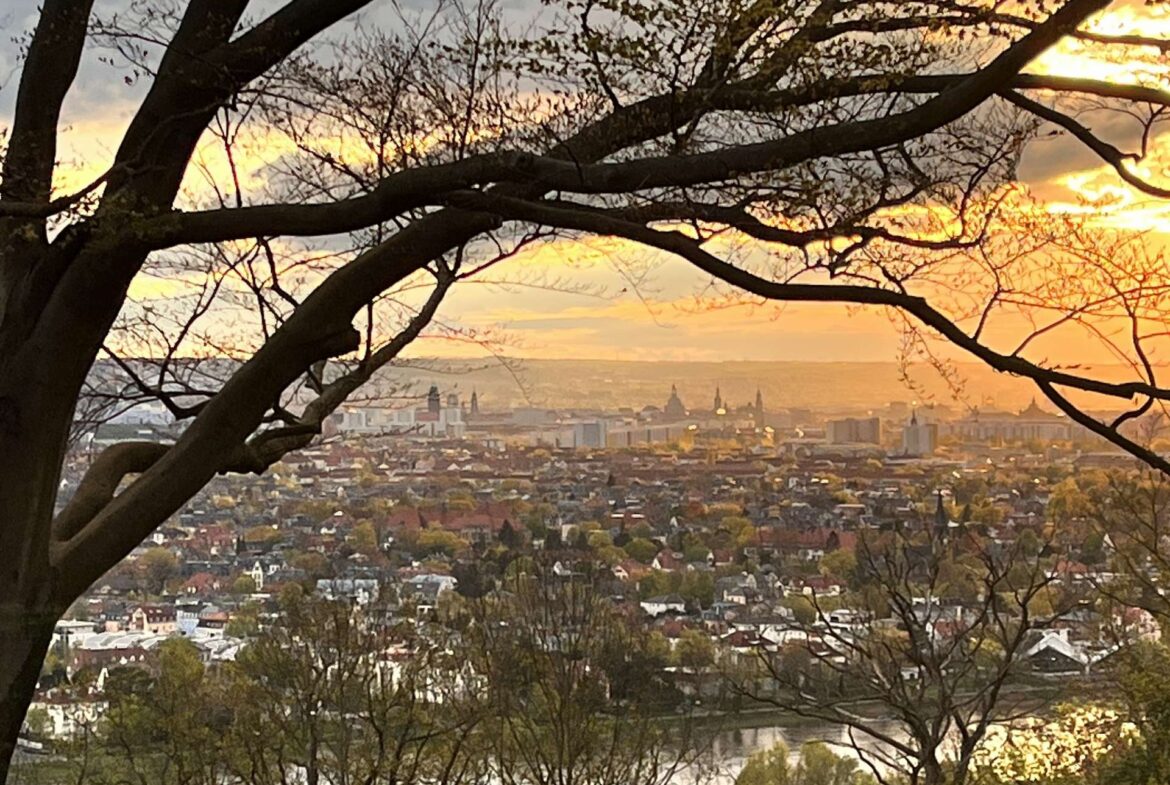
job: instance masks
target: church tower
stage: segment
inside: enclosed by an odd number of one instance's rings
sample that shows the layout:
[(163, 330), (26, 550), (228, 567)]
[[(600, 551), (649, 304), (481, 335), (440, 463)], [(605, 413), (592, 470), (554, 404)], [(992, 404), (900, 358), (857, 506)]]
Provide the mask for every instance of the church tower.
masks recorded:
[(679, 396), (675, 385), (672, 385), (670, 396), (664, 408), (664, 414), (669, 417), (676, 418), (681, 418), (686, 416), (686, 409)]
[(475, 417), (479, 416), (479, 408), (477, 392), (474, 388), (470, 399), (470, 416)]
[(754, 409), (757, 419), (763, 415), (763, 402), (761, 390), (757, 388), (755, 400)]
[(441, 400), (439, 391), (437, 385), (432, 385), (427, 396), (427, 409), (429, 413), (437, 415), (440, 413), (441, 407)]
[(723, 408), (723, 401), (720, 390), (718, 384), (715, 392), (714, 403), (714, 411), (718, 412), (719, 410)]
[(935, 514), (935, 535), (939, 541), (945, 541), (949, 535), (949, 516), (945, 508), (942, 489), (937, 491), (937, 502)]

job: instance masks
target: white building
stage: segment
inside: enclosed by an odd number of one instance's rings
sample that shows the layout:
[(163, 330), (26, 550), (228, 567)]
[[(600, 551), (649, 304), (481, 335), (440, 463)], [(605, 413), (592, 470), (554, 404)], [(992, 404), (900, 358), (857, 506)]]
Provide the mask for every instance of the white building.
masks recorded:
[(915, 411), (902, 432), (902, 454), (909, 456), (929, 456), (936, 450), (938, 439), (938, 425), (934, 423), (920, 422)]
[(30, 718), (40, 713), (43, 717), (45, 727), (29, 729), (45, 733), (49, 738), (56, 739), (74, 738), (95, 724), (107, 714), (108, 704), (105, 700), (80, 700), (71, 698), (67, 700), (38, 700), (30, 704), (29, 711)]
[(413, 408), (359, 407), (344, 407), (332, 415), (331, 422), (338, 432), (344, 434), (387, 435), (392, 434), (461, 439), (465, 436), (466, 425), (458, 398), (455, 394), (448, 395), (445, 406), (436, 385), (432, 385), (428, 393), (426, 406)]
[(880, 418), (873, 417), (869, 418), (848, 418), (829, 420), (826, 424), (826, 434), (830, 443), (837, 444), (863, 443), (880, 444), (882, 440), (882, 430)]
[(565, 420), (557, 423), (555, 427), (544, 428), (534, 433), (531, 438), (534, 444), (542, 444), (562, 448), (601, 448), (607, 445), (608, 423), (605, 419), (597, 418), (595, 419)]
[(250, 570), (245, 573), (250, 577), (251, 577), (255, 584), (257, 592), (262, 591), (264, 585), (265, 573), (261, 564), (257, 561)]
[(670, 595), (650, 598), (641, 602), (640, 605), (643, 611), (648, 615), (654, 617), (670, 612), (679, 613), (685, 613), (686, 607), (685, 602), (679, 595)]
[(949, 424), (948, 432), (964, 438), (982, 441), (999, 439), (1008, 440), (1020, 440), (1061, 441), (1086, 438), (1089, 432), (1063, 415), (1045, 411), (1033, 400), (1027, 408), (1015, 414), (1007, 412), (990, 410), (986, 411), (975, 410), (967, 416)]
[(628, 422), (623, 424), (611, 426), (606, 435), (606, 446), (619, 448), (637, 445), (644, 445), (677, 441), (696, 428), (693, 423), (682, 422), (662, 423)]

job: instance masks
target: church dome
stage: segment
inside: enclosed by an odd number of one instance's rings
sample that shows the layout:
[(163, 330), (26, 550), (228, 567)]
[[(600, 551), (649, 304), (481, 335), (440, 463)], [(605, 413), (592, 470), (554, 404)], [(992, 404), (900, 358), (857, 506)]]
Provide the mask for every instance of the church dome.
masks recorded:
[(678, 394), (676, 386), (672, 385), (670, 396), (663, 410), (666, 415), (672, 417), (682, 417), (686, 416), (687, 411)]

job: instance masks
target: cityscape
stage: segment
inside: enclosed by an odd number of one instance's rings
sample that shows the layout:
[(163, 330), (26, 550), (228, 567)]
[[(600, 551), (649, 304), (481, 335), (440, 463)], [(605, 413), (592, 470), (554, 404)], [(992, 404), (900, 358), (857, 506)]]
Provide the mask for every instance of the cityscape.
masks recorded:
[(0, 785), (1170, 785), (1170, 253), (1170, 2), (1103, 0), (6, 0), (0, 3)]
[[(556, 586), (586, 586), (656, 656), (649, 667), (669, 711), (702, 712), (714, 731), (719, 716), (737, 716), (737, 731), (716, 731), (724, 750), (712, 776), (734, 777), (746, 759), (780, 739), (824, 736), (889, 775), (905, 764), (880, 741), (897, 723), (897, 694), (874, 699), (871, 685), (853, 685), (858, 705), (881, 732), (845, 734), (834, 723), (835, 699), (794, 714), (776, 683), (737, 694), (739, 673), (762, 658), (802, 651), (814, 662), (852, 663), (851, 650), (876, 629), (918, 631), (943, 648), (962, 636), (994, 636), (987, 620), (996, 582), (1028, 563), (1022, 608), (994, 608), (1018, 638), (1002, 676), (1006, 697), (967, 708), (1007, 722), (1021, 711), (1038, 718), (1080, 697), (1107, 691), (1125, 651), (1161, 641), (1160, 609), (1117, 572), (1117, 556), (1141, 541), (1140, 530), (1109, 530), (1093, 512), (1110, 497), (1108, 477), (1143, 477), (1136, 460), (1033, 401), (1019, 411), (967, 411), (890, 402), (860, 417), (766, 401), (760, 391), (712, 389), (709, 402), (690, 409), (673, 385), (654, 404), (608, 412), (496, 406), (473, 390), (466, 399), (435, 384), (399, 407), (346, 405), (332, 415), (319, 443), (284, 458), (261, 477), (217, 478), (80, 598), (58, 624), (23, 742), (28, 758), (87, 737), (125, 696), (109, 694), (126, 668), (156, 673), (177, 644), (210, 673), (232, 665), (274, 629), (289, 625), (289, 602), (339, 603), (391, 637), (373, 656), (393, 673), (451, 632), (452, 620), (523, 575)], [(63, 480), (67, 496), (102, 447), (131, 437), (169, 442), (179, 434), (149, 406), (95, 428), (71, 457)], [(920, 583), (886, 584), (879, 570), (891, 546)], [(1116, 603), (1085, 599), (1108, 585)], [(945, 732), (934, 741), (941, 752), (950, 743)]]

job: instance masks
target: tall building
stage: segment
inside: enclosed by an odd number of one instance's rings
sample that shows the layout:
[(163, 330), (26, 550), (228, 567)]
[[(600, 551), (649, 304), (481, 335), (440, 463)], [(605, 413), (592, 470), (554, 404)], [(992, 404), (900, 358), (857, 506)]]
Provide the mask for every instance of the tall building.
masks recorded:
[(534, 432), (530, 436), (533, 444), (543, 444), (561, 448), (601, 448), (607, 446), (609, 422), (602, 418), (561, 421), (554, 427)]
[(838, 444), (855, 443), (865, 443), (880, 444), (882, 440), (882, 431), (880, 418), (875, 417), (871, 418), (846, 418), (834, 420), (829, 420), (826, 424), (826, 435), (830, 443)]
[(470, 400), (470, 416), (475, 417), (479, 416), (479, 408), (477, 392), (474, 388)]
[(724, 403), (721, 394), (719, 386), (717, 386), (715, 393), (713, 410), (717, 413), (724, 408)]
[(757, 417), (762, 417), (764, 411), (763, 404), (762, 394), (759, 388), (757, 390), (755, 400), (754, 410)]
[(911, 415), (910, 421), (905, 427), (902, 434), (902, 451), (904, 455), (917, 457), (931, 455), (937, 447), (938, 437), (938, 426), (934, 423), (919, 422), (916, 410)]
[(686, 416), (687, 412), (686, 408), (678, 395), (676, 386), (672, 384), (670, 396), (663, 410), (665, 415), (671, 418), (681, 418)]
[(344, 406), (330, 416), (330, 427), (343, 434), (388, 435), (393, 434), (445, 438), (463, 438), (466, 426), (462, 416), (463, 411), (456, 395), (449, 395), (445, 407), (436, 385), (432, 387), (428, 393), (425, 407), (397, 409), (377, 407)]

